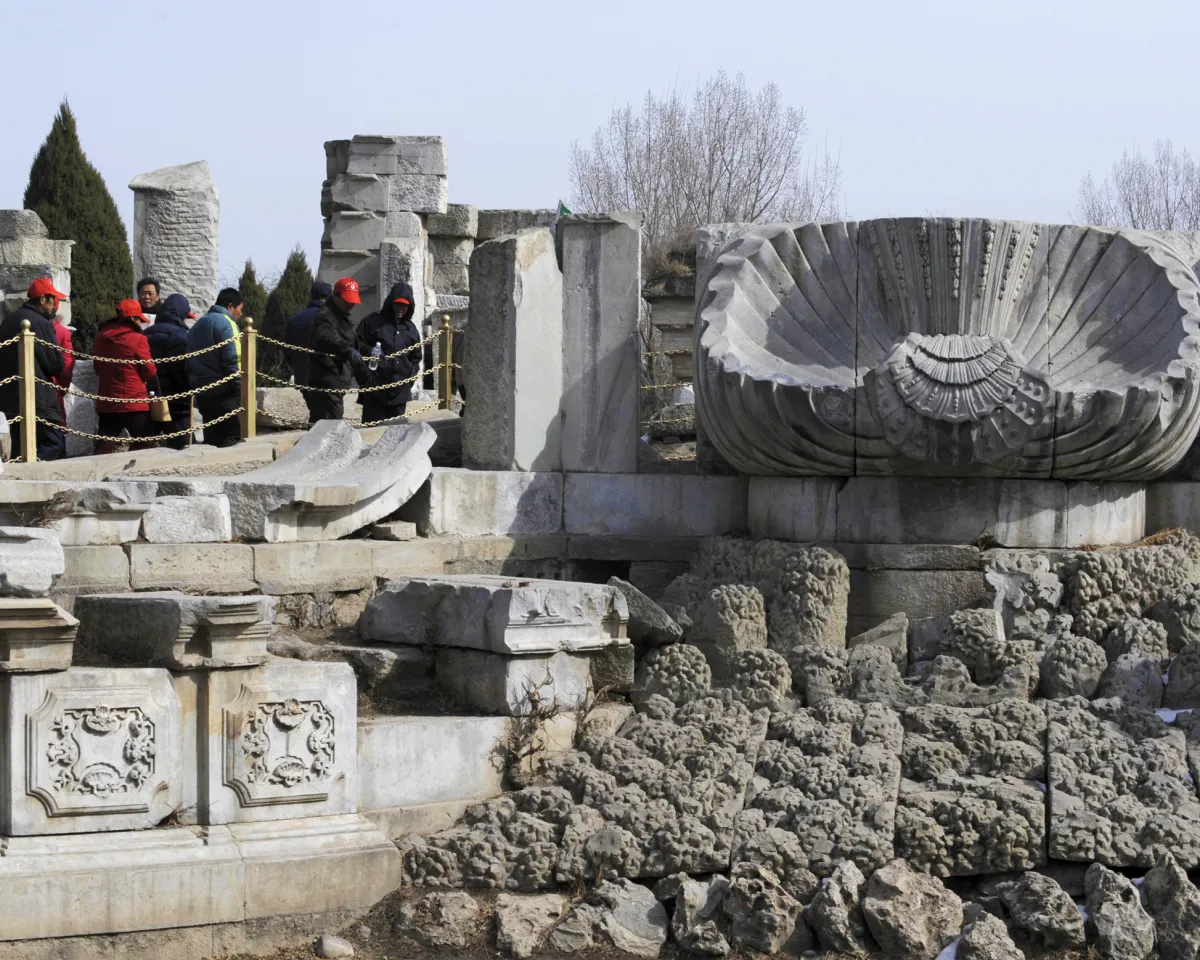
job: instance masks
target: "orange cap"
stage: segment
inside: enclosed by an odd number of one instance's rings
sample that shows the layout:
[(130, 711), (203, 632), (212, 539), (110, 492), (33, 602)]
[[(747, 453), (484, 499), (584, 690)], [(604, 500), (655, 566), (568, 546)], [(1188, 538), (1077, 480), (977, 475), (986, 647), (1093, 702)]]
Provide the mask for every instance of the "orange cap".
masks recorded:
[(336, 281), (333, 290), (334, 294), (337, 295), (347, 303), (352, 304), (360, 304), (361, 300), (358, 283), (353, 279), (348, 277), (344, 277)]
[(124, 318), (141, 318), (143, 315), (143, 309), (139, 301), (132, 299), (124, 299), (117, 304), (117, 315)]

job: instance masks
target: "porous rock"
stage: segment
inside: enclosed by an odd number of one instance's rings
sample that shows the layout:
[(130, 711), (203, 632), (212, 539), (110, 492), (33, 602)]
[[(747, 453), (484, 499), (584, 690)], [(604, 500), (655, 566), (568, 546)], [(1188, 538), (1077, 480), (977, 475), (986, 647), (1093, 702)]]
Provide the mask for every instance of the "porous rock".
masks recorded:
[(682, 704), (705, 695), (711, 687), (712, 677), (709, 665), (702, 652), (694, 646), (682, 644), (672, 644), (667, 646), (654, 648), (646, 655), (638, 666), (636, 682), (631, 695), (635, 706), (640, 710), (651, 695), (658, 695), (665, 697), (675, 704)]
[(878, 945), (888, 956), (924, 960), (935, 956), (958, 934), (963, 922), (962, 902), (937, 879), (916, 871), (903, 860), (895, 860), (872, 873), (862, 905), (867, 927)]
[(568, 903), (565, 897), (555, 894), (545, 894), (533, 896), (515, 896), (501, 893), (495, 904), (497, 947), (511, 956), (523, 960), (535, 952), (548, 933), (563, 915)]
[(786, 659), (780, 654), (770, 649), (745, 650), (733, 657), (730, 687), (735, 697), (752, 709), (772, 707), (787, 696), (792, 686), (792, 678)]
[(1103, 650), (1098, 644), (1080, 636), (1070, 635), (1054, 641), (1047, 649), (1041, 664), (1041, 691), (1044, 696), (1054, 699), (1076, 696), (1090, 697), (1095, 693), (1108, 662)]
[(1200, 707), (1200, 641), (1188, 641), (1170, 663), (1167, 682), (1163, 695), (1162, 703), (1165, 708), (1178, 709)]
[(730, 887), (722, 906), (723, 912), (730, 922), (730, 941), (735, 949), (746, 949), (768, 954), (779, 953), (793, 936), (803, 906), (784, 890), (775, 874), (758, 864), (744, 862), (735, 866), (730, 875)]
[(1154, 921), (1160, 960), (1196, 960), (1200, 955), (1200, 893), (1171, 855), (1167, 852), (1145, 876), (1141, 889), (1144, 905)]
[(1186, 644), (1200, 640), (1200, 583), (1185, 583), (1174, 590), (1167, 592), (1156, 601), (1149, 615), (1164, 626), (1170, 651), (1176, 653), (1183, 649)]
[(828, 951), (859, 955), (865, 954), (870, 945), (861, 906), (862, 894), (866, 886), (866, 878), (852, 861), (842, 861), (832, 874), (822, 881), (806, 912), (807, 921), (821, 947)]
[(1137, 888), (1125, 877), (1110, 870), (1097, 862), (1089, 867), (1085, 879), (1088, 939), (1093, 945), (1098, 956), (1107, 960), (1143, 960), (1151, 954), (1155, 941), (1155, 924), (1143, 907)]
[(878, 646), (888, 651), (897, 667), (902, 673), (906, 671), (908, 659), (908, 643), (909, 619), (905, 613), (899, 612), (874, 627), (849, 639), (846, 644), (848, 651), (863, 646)]
[(1037, 950), (1051, 951), (1084, 949), (1085, 943), (1084, 923), (1074, 901), (1054, 879), (1041, 873), (1030, 871), (1014, 881), (1003, 882), (997, 886), (997, 893), (1019, 942)]
[(479, 918), (479, 906), (472, 896), (464, 892), (452, 891), (431, 893), (401, 906), (395, 926), (395, 933), (412, 939), (426, 946), (463, 949), (473, 934)]
[(682, 629), (660, 606), (631, 584), (617, 577), (613, 577), (608, 580), (609, 585), (617, 588), (625, 597), (629, 610), (629, 618), (627, 628), (628, 636), (635, 645), (648, 647), (665, 645), (677, 642), (682, 638)]
[(714, 588), (691, 615), (692, 625), (688, 633), (688, 640), (703, 650), (716, 680), (724, 683), (734, 676), (734, 662), (737, 656), (744, 651), (765, 649), (767, 630), (763, 596), (756, 587), (739, 584), (723, 584)]
[(1099, 699), (1116, 698), (1128, 705), (1147, 710), (1155, 710), (1163, 705), (1164, 682), (1162, 669), (1158, 660), (1146, 657), (1141, 651), (1121, 655), (1110, 662), (1094, 695)]
[(1102, 646), (1110, 663), (1122, 656), (1137, 653), (1144, 657), (1165, 661), (1170, 655), (1166, 628), (1157, 620), (1142, 618), (1129, 618), (1115, 623), (1104, 636)]
[(957, 946), (957, 960), (1025, 960), (1025, 955), (1013, 942), (1003, 922), (996, 917), (976, 908), (978, 915), (964, 930), (962, 937)]

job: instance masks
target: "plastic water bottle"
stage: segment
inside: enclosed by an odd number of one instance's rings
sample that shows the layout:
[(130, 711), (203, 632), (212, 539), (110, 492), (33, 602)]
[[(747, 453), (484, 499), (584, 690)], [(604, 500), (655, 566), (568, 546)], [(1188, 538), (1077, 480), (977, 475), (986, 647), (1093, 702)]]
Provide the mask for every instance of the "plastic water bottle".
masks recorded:
[(382, 356), (382, 347), (380, 342), (376, 342), (370, 354), (367, 366), (369, 370), (376, 371), (378, 367), (380, 357)]

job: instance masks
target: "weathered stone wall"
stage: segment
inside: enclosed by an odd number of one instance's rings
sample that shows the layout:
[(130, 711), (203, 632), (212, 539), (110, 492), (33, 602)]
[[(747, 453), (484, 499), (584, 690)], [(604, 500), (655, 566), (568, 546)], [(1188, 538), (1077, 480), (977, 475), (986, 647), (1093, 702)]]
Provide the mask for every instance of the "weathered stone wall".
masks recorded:
[[(27, 210), (0, 210), (0, 317), (8, 309), (15, 309), (27, 301), (27, 290), (32, 280), (49, 276), (59, 291), (70, 295), (70, 274), (72, 241), (50, 240), (47, 228), (35, 212)], [(60, 304), (60, 314), (69, 326), (71, 316), (69, 300)]]

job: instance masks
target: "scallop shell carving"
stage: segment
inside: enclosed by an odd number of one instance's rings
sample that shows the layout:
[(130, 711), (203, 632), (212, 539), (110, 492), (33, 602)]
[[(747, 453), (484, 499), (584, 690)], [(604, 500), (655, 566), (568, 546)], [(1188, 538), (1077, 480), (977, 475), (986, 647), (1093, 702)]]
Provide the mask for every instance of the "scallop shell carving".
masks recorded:
[(900, 219), (754, 227), (726, 242), (709, 262), (696, 323), (696, 403), (705, 434), (730, 464), (751, 475), (914, 475), (1052, 477), (1067, 479), (1140, 480), (1162, 476), (1180, 461), (1200, 431), (1200, 291), (1191, 239), (1145, 232), (979, 219)]

